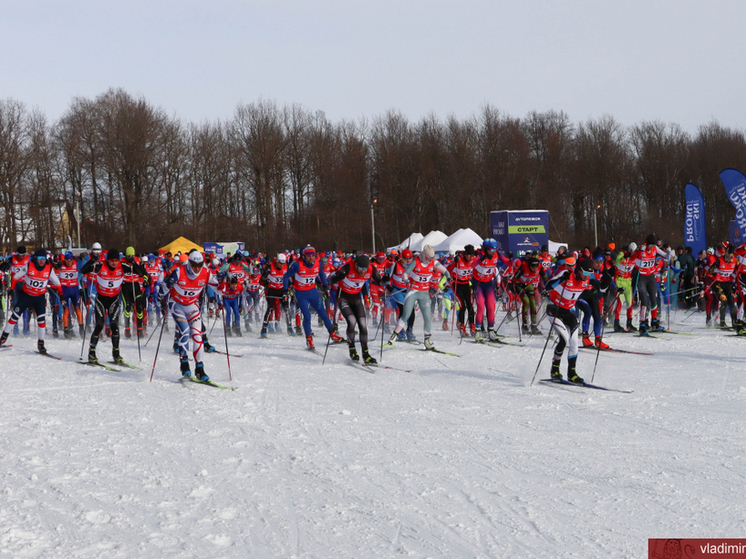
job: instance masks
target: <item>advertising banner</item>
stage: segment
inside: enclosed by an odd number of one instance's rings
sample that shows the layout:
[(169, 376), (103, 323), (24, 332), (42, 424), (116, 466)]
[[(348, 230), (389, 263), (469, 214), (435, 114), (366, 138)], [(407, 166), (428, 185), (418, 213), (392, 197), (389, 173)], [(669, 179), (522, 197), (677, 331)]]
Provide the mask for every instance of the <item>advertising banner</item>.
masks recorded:
[(240, 242), (206, 242), (204, 245), (204, 252), (208, 254), (214, 253), (217, 258), (221, 260), (225, 259), (230, 254), (234, 254), (238, 250), (244, 251), (244, 243)]
[(685, 204), (686, 210), (684, 230), (685, 245), (692, 247), (694, 255), (698, 255), (701, 250), (706, 250), (707, 244), (705, 226), (705, 220), (704, 199), (700, 190), (696, 185), (689, 183), (685, 189)]
[(540, 251), (542, 245), (548, 245), (549, 212), (545, 210), (504, 210), (490, 212), (490, 228), (491, 236), (497, 241), (499, 250), (504, 253), (512, 252), (514, 257), (520, 257), (531, 251)]

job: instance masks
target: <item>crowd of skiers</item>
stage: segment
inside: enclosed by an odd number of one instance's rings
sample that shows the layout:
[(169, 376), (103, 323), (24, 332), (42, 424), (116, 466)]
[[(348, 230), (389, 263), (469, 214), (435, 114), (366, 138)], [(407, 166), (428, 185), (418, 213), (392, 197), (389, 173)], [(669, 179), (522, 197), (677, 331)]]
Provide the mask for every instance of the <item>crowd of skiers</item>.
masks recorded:
[[(193, 353), (196, 379), (207, 381), (202, 354), (213, 349), (207, 340), (207, 323), (211, 317), (222, 318), (225, 336), (238, 336), (257, 327), (262, 338), (279, 331), (283, 314), (288, 335), (304, 335), (307, 348), (315, 350), (312, 326), (312, 310), (333, 343), (347, 342), (351, 360), (377, 364), (369, 349), (368, 319), (389, 334), (388, 345), (403, 341), (418, 343), (413, 327), (417, 308), (423, 324), (424, 349), (435, 350), (432, 338), (433, 318), (442, 319), (442, 328), (479, 341), (500, 342), (497, 308), (507, 311), (505, 317), (518, 320), (523, 335), (542, 335), (540, 323), (548, 324), (558, 337), (551, 368), (553, 378), (561, 378), (560, 361), (567, 349), (567, 380), (582, 384), (575, 368), (580, 345), (604, 350), (603, 329), (644, 334), (665, 329), (661, 319), (673, 308), (704, 312), (706, 326), (727, 327), (726, 316), (738, 334), (746, 334), (743, 319), (746, 284), (746, 245), (734, 248), (725, 241), (695, 257), (689, 247), (679, 246), (675, 251), (651, 234), (640, 244), (587, 248), (569, 253), (563, 246), (552, 256), (546, 246), (519, 256), (499, 251), (496, 240), (488, 238), (478, 247), (469, 245), (453, 254), (437, 254), (429, 244), (415, 254), (408, 248), (372, 254), (320, 252), (309, 246), (268, 256), (258, 252), (237, 252), (222, 259), (195, 250), (185, 254), (137, 254), (132, 246), (124, 251), (94, 243), (90, 251), (76, 256), (70, 251), (52, 255), (40, 248), (30, 255), (22, 245), (0, 262), (3, 298), (0, 304), (0, 318), (5, 322), (0, 345), (6, 345), (9, 333), (30, 335), (30, 319), (35, 316), (38, 352), (45, 353), (47, 315), (51, 316), (53, 337), (75, 338), (75, 323), (82, 338), (90, 331), (88, 363), (99, 364), (96, 349), (102, 334), (111, 338), (113, 363), (120, 363), (120, 322), (123, 317), (125, 337), (145, 336), (150, 323), (167, 328), (164, 317), (171, 316), (175, 327), (174, 350), (179, 353), (182, 376), (191, 376), (188, 352)], [(337, 326), (342, 320), (346, 325), (344, 337)]]

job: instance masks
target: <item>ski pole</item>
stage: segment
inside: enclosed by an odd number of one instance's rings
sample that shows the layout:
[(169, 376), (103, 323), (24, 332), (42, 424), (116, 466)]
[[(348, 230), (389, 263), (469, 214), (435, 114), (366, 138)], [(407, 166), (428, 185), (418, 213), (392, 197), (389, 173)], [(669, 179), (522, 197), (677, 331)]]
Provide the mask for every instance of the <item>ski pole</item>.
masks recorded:
[(153, 366), (151, 371), (150, 382), (152, 382), (155, 368), (160, 347), (163, 333), (166, 321), (166, 313), (162, 312), (163, 319), (161, 327), (157, 346), (154, 358)]
[[(591, 383), (594, 382), (596, 370), (601, 350), (601, 346), (599, 343), (597, 350), (597, 352), (595, 360), (591, 379)], [(601, 338), (603, 338), (604, 330), (605, 332), (606, 320), (607, 312), (605, 312), (602, 318)], [(612, 303), (612, 307), (615, 305), (620, 293), (618, 291)]]
[[(542, 360), (543, 362), (543, 357), (545, 353), (551, 334), (553, 328), (557, 317), (555, 313), (552, 321), (540, 358), (533, 376), (531, 381), (530, 386), (532, 386), (538, 373)], [(559, 307), (556, 307), (558, 313), (559, 311)]]
[(222, 320), (224, 327), (224, 335), (226, 351), (226, 355), (229, 375), (229, 380), (233, 381), (232, 380), (232, 375), (230, 362), (230, 358), (228, 346), (227, 335), (227, 329), (226, 320), (224, 319)]
[[(386, 315), (386, 308), (387, 302), (386, 300), (388, 292), (384, 286), (383, 299), (383, 304), (381, 320), (378, 322), (384, 322)], [(379, 360), (382, 360), (383, 347), (384, 341), (385, 329), (386, 323), (382, 329), (381, 327), (381, 334), (380, 355)]]
[[(544, 355), (550, 338), (553, 327), (557, 318), (557, 314), (555, 314), (554, 314), (544, 346), (538, 363), (530, 384), (532, 386), (538, 373)], [(560, 297), (560, 301), (563, 297), (566, 286), (564, 284)], [(561, 308), (555, 305), (556, 311), (558, 313)], [(547, 307), (547, 314), (550, 306), (548, 302)]]
[(139, 328), (140, 332), (142, 326), (139, 319), (137, 312), (137, 298), (135, 292), (135, 281), (132, 282), (133, 308), (134, 310), (133, 319), (133, 326), (137, 320), (137, 325), (135, 329), (135, 333), (137, 341), (139, 362), (142, 362), (142, 358), (140, 340), (140, 336), (138, 330)]
[(86, 307), (86, 317), (85, 321), (84, 334), (82, 337), (82, 342), (80, 358), (82, 361), (85, 346), (87, 330), (91, 311), (91, 307), (93, 306), (92, 295), (92, 282), (88, 292), (88, 303)]

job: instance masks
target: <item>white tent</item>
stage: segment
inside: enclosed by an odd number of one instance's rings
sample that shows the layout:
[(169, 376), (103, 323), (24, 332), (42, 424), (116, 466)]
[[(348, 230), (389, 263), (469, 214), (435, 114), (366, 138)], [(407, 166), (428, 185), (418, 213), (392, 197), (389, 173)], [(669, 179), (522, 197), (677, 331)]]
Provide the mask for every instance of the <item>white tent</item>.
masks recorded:
[(440, 243), (447, 238), (447, 235), (442, 232), (438, 230), (429, 232), (425, 237), (414, 243), (409, 247), (413, 252), (421, 251), (423, 246), (428, 245), (434, 246)]
[(454, 233), (449, 237), (434, 247), (436, 252), (447, 252), (463, 250), (465, 246), (471, 244), (475, 249), (480, 247), (483, 241), (484, 240), (470, 228), (460, 229)]
[(394, 249), (400, 251), (406, 248), (411, 248), (413, 244), (419, 241), (425, 237), (420, 233), (412, 233), (409, 237), (399, 244), (388, 248), (387, 251), (388, 252)]

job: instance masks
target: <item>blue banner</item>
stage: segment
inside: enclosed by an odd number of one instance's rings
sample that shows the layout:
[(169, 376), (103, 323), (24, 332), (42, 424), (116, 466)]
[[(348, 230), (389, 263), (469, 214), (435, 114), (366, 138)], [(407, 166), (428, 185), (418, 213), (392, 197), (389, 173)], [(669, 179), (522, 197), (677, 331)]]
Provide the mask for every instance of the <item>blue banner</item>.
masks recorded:
[(696, 185), (689, 183), (685, 187), (686, 212), (684, 230), (685, 245), (692, 247), (695, 256), (702, 250), (707, 250), (705, 211), (703, 195), (700, 190)]
[(540, 251), (542, 245), (548, 245), (549, 213), (545, 210), (505, 210), (490, 212), (490, 236), (497, 241), (499, 250), (505, 254), (512, 252), (515, 258), (520, 257), (531, 251)]
[(224, 260), (229, 254), (234, 254), (238, 250), (244, 251), (244, 243), (240, 242), (206, 242), (203, 246), (205, 253), (209, 254), (212, 253), (220, 260)]
[(728, 168), (720, 172), (719, 176), (725, 187), (726, 193), (729, 199), (736, 210), (735, 220), (741, 232), (746, 231), (746, 177), (739, 170)]

